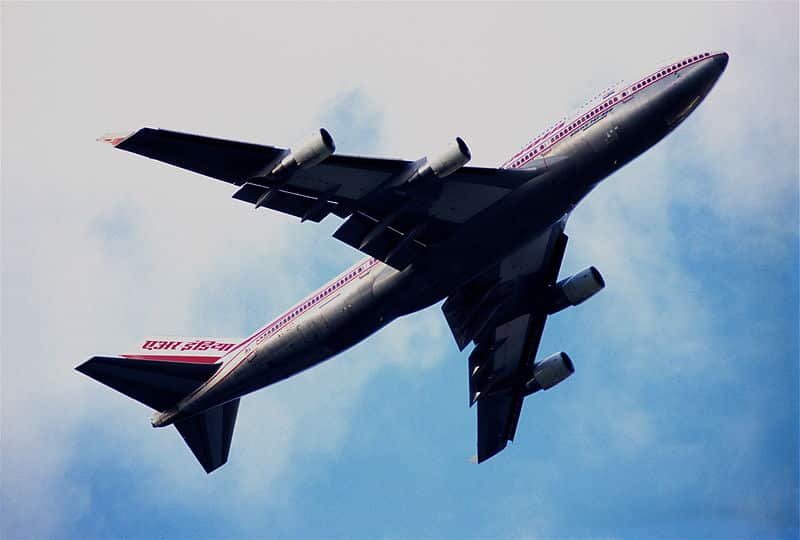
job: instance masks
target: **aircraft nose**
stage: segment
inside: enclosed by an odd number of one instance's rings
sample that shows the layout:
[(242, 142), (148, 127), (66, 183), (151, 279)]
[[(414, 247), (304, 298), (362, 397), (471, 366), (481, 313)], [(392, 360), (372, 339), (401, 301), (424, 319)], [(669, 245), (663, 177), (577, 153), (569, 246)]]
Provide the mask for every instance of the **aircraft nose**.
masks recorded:
[(729, 55), (725, 52), (719, 52), (711, 55), (681, 71), (673, 86), (666, 91), (664, 103), (667, 108), (666, 121), (669, 126), (675, 126), (687, 117), (709, 93), (726, 68), (729, 60)]
[(717, 81), (726, 68), (729, 60), (729, 55), (725, 52), (720, 52), (706, 58), (691, 68), (687, 78), (690, 80), (691, 84), (697, 87), (696, 89), (700, 94), (705, 95)]
[(705, 61), (710, 63), (709, 70), (715, 73), (713, 77), (714, 81), (719, 78), (726, 68), (729, 60), (729, 56), (727, 52), (720, 52), (709, 58)]

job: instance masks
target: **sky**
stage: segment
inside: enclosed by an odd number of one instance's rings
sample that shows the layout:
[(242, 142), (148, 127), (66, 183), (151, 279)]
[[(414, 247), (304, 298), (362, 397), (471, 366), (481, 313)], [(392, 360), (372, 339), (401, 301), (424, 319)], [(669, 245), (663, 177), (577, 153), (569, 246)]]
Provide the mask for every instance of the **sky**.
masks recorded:
[[(2, 406), (0, 478), (0, 537), (11, 538), (797, 538), (798, 529), (798, 3), (230, 4), (2, 3)], [(583, 305), (549, 318), (539, 355), (565, 350), (575, 361), (577, 373), (558, 387), (527, 399), (514, 444), (484, 465), (469, 462), (475, 451), (475, 411), (467, 407), (467, 352), (459, 353), (437, 306), (403, 319), (325, 364), (242, 399), (228, 465), (207, 477), (173, 429), (152, 430), (147, 408), (73, 371), (93, 354), (118, 354), (148, 335), (245, 336), (361, 257), (331, 237), (337, 218), (315, 225), (230, 200), (230, 186), (99, 144), (98, 135), (150, 126), (288, 147), (322, 125), (332, 132), (342, 153), (419, 158), (458, 135), (468, 141), (475, 165), (497, 166), (549, 123), (613, 82), (639, 76), (668, 59), (709, 50), (726, 50), (732, 55), (727, 70), (705, 102), (668, 138), (605, 181), (572, 214), (563, 276), (594, 264), (605, 275), (606, 289)]]

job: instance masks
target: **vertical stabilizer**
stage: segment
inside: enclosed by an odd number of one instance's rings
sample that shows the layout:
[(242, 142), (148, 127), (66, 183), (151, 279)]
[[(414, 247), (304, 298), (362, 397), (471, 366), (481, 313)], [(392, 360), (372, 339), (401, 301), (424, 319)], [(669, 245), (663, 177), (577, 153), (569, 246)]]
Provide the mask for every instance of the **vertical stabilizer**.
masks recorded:
[(175, 426), (206, 472), (209, 473), (223, 465), (227, 461), (240, 400), (236, 400), (209, 409), (202, 413), (181, 421), (176, 422)]

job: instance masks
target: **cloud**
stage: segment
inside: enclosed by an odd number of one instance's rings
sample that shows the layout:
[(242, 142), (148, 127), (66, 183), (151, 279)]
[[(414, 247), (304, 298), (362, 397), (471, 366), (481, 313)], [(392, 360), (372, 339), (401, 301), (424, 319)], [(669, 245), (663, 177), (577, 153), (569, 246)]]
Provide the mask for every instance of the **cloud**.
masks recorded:
[[(49, 192), (53, 199), (36, 204), (41, 215), (59, 217), (37, 224), (37, 234), (48, 241), (32, 244), (29, 238), (15, 235), (5, 240), (6, 272), (4, 310), (30, 326), (15, 329), (13, 321), (5, 330), (29, 337), (4, 343), (4, 357), (23, 359), (4, 367), (4, 381), (30, 381), (4, 387), (4, 431), (15, 434), (4, 446), (4, 496), (15, 517), (3, 524), (10, 536), (48, 535), (97, 504), (86, 484), (76, 484), (64, 475), (71, 463), (89, 458), (100, 467), (110, 467), (109, 456), (82, 451), (81, 437), (88, 437), (110, 455), (127, 454), (125, 461), (112, 466), (125, 476), (140, 470), (142, 496), (159, 504), (192, 506), (221, 489), (236, 489), (258, 502), (222, 506), (243, 518), (265, 501), (280, 504), (292, 495), (285, 482), (294, 475), (292, 464), (305, 455), (331, 455), (349, 431), (349, 419), (366, 382), (389, 363), (425, 370), (442, 356), (441, 323), (417, 325), (402, 320), (358, 348), (294, 380), (247, 399), (241, 408), (231, 464), (208, 480), (172, 429), (155, 432), (147, 426), (147, 410), (76, 375), (71, 368), (94, 352), (120, 353), (144, 334), (209, 335), (245, 335), (342, 267), (341, 262), (359, 255), (346, 246), (332, 246), (328, 235), (298, 226), (291, 218), (254, 211), (226, 198), (230, 190), (151, 162), (130, 160), (130, 173), (122, 166), (117, 175), (117, 185), (138, 187), (94, 195), (95, 201), (64, 207), (79, 193), (93, 193), (96, 180), (74, 178)], [(347, 93), (322, 114), (354, 125), (370, 145), (381, 128), (374, 104), (366, 116), (356, 93)], [(26, 176), (12, 165), (6, 170), (12, 183), (12, 221), (23, 224), (36, 198), (36, 188), (17, 182)], [(103, 159), (109, 153), (124, 163), (126, 155), (97, 145), (85, 151), (88, 159)], [(188, 486), (192, 496), (176, 499), (175, 485)], [(58, 175), (56, 164), (40, 164), (44, 174)], [(68, 502), (47, 495), (63, 490), (71, 495)], [(413, 344), (434, 352), (429, 355), (411, 354)], [(309, 265), (308, 253), (322, 253)], [(38, 343), (33, 351), (28, 338)]]
[[(281, 5), (202, 6), (12, 5), (3, 10), (3, 535), (7, 537), (149, 535), (156, 526), (161, 536), (254, 536), (268, 529), (302, 535), (304, 494), (351, 478), (340, 462), (360, 429), (379, 451), (389, 438), (358, 415), (378, 407), (364, 396), (387, 375), (405, 374), (403, 408), (425, 402), (428, 391), (450, 396), (449, 364), (463, 363), (436, 308), (400, 321), (338, 358), (243, 400), (230, 464), (206, 478), (174, 430), (150, 430), (145, 408), (72, 372), (91, 353), (115, 353), (146, 334), (244, 335), (359, 255), (331, 239), (335, 219), (314, 227), (230, 200), (230, 187), (94, 143), (100, 133), (148, 125), (265, 143), (292, 144), (321, 124), (331, 128), (342, 152), (420, 157), (457, 134), (466, 137), (478, 165), (496, 165), (543, 126), (622, 74), (647, 70), (659, 59), (703, 49), (727, 48), (732, 54), (728, 70), (706, 103), (666, 141), (599, 187), (571, 217), (566, 272), (596, 263), (607, 278), (608, 289), (581, 308), (550, 320), (541, 353), (563, 348), (574, 353), (580, 371), (565, 386), (528, 405), (513, 456), (466, 473), (446, 461), (441, 438), (430, 442), (418, 423), (395, 422), (433, 466), (400, 460), (392, 476), (383, 464), (365, 491), (347, 494), (354, 507), (366, 496), (372, 510), (357, 517), (366, 528), (372, 515), (385, 517), (377, 496), (415, 476), (418, 501), (442, 503), (420, 509), (400, 494), (388, 502), (417, 513), (420, 529), (394, 521), (409, 536), (436, 523), (449, 525), (442, 536), (455, 536), (459, 521), (472, 530), (520, 536), (609, 534), (659, 526), (649, 505), (671, 518), (683, 513), (667, 503), (684, 499), (709, 513), (716, 499), (720, 522), (741, 511), (766, 527), (796, 522), (796, 491), (776, 470), (796, 471), (796, 447), (773, 440), (796, 440), (796, 382), (790, 356), (797, 351), (796, 307), (787, 304), (797, 289), (797, 5), (567, 6), (534, 4), (493, 6)], [(474, 444), (473, 410), (451, 415), (439, 407), (436, 427), (459, 452)], [(628, 519), (630, 493), (651, 493)], [(737, 450), (727, 460), (716, 456), (724, 444)], [(375, 466), (368, 454), (358, 468)], [(584, 524), (570, 523), (577, 510)]]

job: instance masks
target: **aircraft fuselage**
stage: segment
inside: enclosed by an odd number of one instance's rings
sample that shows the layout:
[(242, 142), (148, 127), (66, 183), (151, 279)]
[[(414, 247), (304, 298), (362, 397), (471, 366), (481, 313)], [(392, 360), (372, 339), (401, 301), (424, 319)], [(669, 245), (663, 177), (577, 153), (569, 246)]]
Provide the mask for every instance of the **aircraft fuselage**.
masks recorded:
[(493, 266), (569, 213), (599, 182), (665, 137), (703, 100), (727, 64), (726, 53), (706, 53), (662, 69), (626, 87), (611, 92), (573, 118), (567, 118), (546, 131), (503, 165), (509, 168), (538, 169), (542, 172), (470, 220), (428, 256), (400, 272), (374, 259), (365, 259), (264, 327), (234, 349), (222, 361), (222, 366), (209, 380), (172, 408), (154, 416), (153, 426), (165, 426), (274, 383), (317, 364), (358, 343), (398, 317), (421, 310), (447, 297), (458, 287)]

